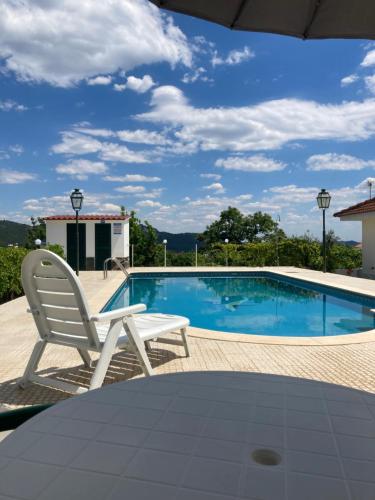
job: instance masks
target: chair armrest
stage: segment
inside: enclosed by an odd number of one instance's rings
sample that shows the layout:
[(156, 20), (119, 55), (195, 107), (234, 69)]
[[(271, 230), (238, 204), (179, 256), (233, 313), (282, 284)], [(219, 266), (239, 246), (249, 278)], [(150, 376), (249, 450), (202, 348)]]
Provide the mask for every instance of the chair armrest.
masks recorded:
[(97, 322), (108, 322), (112, 320), (121, 318), (137, 313), (145, 311), (147, 309), (146, 305), (142, 304), (136, 304), (131, 306), (118, 309), (106, 312), (91, 316), (90, 320)]

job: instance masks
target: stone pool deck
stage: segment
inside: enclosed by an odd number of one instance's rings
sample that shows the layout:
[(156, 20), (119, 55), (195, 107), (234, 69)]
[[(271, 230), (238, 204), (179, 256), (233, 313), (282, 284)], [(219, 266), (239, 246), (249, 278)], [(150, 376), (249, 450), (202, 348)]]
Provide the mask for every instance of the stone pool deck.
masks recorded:
[[(185, 358), (181, 347), (175, 346), (165, 346), (154, 343), (150, 358), (156, 374), (198, 370), (229, 370), (259, 372), (292, 376), (324, 381), (375, 392), (375, 331), (359, 334), (316, 339), (282, 338), (224, 334), (190, 327), (191, 358)], [(23, 391), (16, 387), (17, 379), (21, 376), (31, 352), (37, 333), (32, 317), (26, 311), (27, 305), (25, 297), (0, 305), (0, 406), (13, 407), (52, 402), (69, 397), (68, 393), (34, 385)], [(375, 281), (302, 269), (281, 267), (265, 268), (166, 268), (134, 268), (130, 272), (199, 271), (269, 271), (368, 295), (375, 296)], [(67, 381), (79, 381), (82, 385), (90, 380), (91, 372), (84, 367), (76, 350), (49, 345), (39, 367), (39, 373), (48, 375)], [(103, 280), (102, 272), (81, 272), (80, 277), (86, 292), (92, 312), (98, 312), (125, 279), (120, 271), (111, 271), (107, 280)], [(141, 371), (132, 354), (121, 351), (114, 355), (105, 383), (118, 381), (141, 375)]]

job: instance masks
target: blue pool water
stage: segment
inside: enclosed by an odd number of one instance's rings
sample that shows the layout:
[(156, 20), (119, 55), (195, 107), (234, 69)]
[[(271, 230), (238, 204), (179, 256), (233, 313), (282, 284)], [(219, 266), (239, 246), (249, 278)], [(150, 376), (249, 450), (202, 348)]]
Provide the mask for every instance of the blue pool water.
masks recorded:
[(141, 302), (146, 304), (149, 312), (160, 312), (177, 314), (189, 317), (192, 326), (231, 333), (238, 333), (279, 336), (330, 336), (361, 332), (375, 328), (374, 315), (369, 309), (375, 307), (375, 299), (316, 285), (308, 284), (299, 280), (272, 276), (263, 273), (242, 275), (150, 275), (132, 275), (115, 294), (103, 310), (111, 310)]

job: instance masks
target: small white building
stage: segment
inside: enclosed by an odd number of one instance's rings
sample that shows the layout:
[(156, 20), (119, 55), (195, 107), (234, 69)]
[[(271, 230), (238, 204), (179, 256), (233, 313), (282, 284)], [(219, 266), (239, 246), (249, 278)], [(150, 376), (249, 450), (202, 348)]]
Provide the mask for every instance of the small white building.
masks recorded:
[(362, 224), (362, 269), (360, 275), (364, 277), (375, 277), (375, 199), (370, 199), (349, 207), (334, 214), (335, 217), (339, 217), (341, 221), (360, 221)]
[[(129, 216), (115, 215), (79, 215), (79, 251), (80, 269), (85, 270), (103, 270), (103, 265), (106, 258), (111, 257), (129, 258)], [(76, 224), (74, 215), (58, 215), (43, 218), (46, 224), (46, 240), (47, 244), (58, 244), (62, 246), (68, 263), (74, 268), (76, 267)]]

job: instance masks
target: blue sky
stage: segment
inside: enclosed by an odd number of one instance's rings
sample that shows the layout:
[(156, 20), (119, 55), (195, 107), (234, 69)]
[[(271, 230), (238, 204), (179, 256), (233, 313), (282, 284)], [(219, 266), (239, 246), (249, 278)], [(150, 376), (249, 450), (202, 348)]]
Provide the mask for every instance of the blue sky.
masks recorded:
[(70, 213), (69, 192), (77, 186), (85, 191), (84, 212), (89, 213), (117, 213), (121, 204), (132, 209), (159, 229), (174, 232), (202, 230), (229, 205), (236, 206), (246, 213), (262, 210), (281, 220), (281, 225), (288, 234), (320, 233), (321, 215), (316, 207), (315, 196), (322, 186), (333, 195), (327, 223), (344, 239), (360, 239), (360, 223), (340, 222), (332, 217), (332, 212), (368, 198), (367, 180), (374, 176), (375, 94), (375, 43), (341, 40), (307, 41), (267, 34), (232, 32), (222, 27), (185, 16), (163, 13), (145, 0), (105, 0), (101, 1), (45, 0), (17, 2), (2, 0), (0, 8), (0, 217), (25, 222), (32, 216)]

